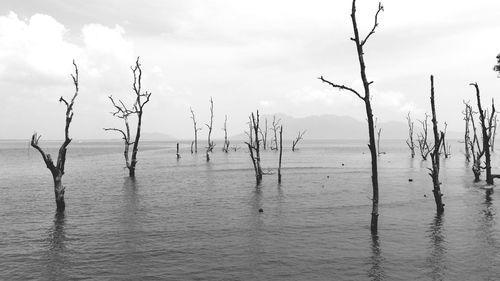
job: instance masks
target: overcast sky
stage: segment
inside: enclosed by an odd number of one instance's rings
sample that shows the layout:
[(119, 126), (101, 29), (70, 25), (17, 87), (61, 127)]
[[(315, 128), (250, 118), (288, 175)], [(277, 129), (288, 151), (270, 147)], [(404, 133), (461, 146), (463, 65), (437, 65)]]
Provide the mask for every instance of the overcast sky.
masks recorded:
[[(297, 117), (326, 114), (345, 115), (365, 121), (365, 111), (361, 101), (348, 92), (339, 92), (318, 81), (319, 76), (362, 90), (354, 44), (349, 38), (353, 35), (350, 17), (350, 0), (301, 1), (175, 0), (168, 1), (94, 0), (24, 0), (5, 0), (0, 2), (0, 138), (28, 139), (35, 130), (46, 139), (62, 139), (65, 107), (58, 102), (59, 96), (71, 97), (73, 90), (71, 61), (75, 58), (80, 70), (80, 93), (75, 104), (75, 116), (70, 130), (73, 138), (119, 138), (101, 127), (120, 126), (120, 121), (111, 116), (112, 107), (107, 98), (110, 94), (129, 103), (133, 102), (131, 66), (139, 55), (143, 69), (143, 88), (152, 92), (151, 102), (145, 106), (143, 131), (166, 133), (176, 137), (189, 138), (192, 133), (189, 106), (193, 108), (201, 125), (209, 120), (209, 96), (214, 98), (216, 136), (221, 136), (224, 114), (228, 115), (229, 135), (243, 132), (249, 112), (259, 109), (263, 114), (282, 113)], [(379, 17), (380, 26), (365, 47), (368, 76), (372, 81), (374, 112), (380, 121), (403, 120), (409, 109), (417, 119), (430, 110), (429, 99), (429, 74), (435, 74), (438, 120), (447, 122), (452, 130), (462, 130), (462, 100), (474, 100), (474, 90), (468, 83), (478, 82), (487, 103), (500, 92), (500, 80), (492, 70), (500, 49), (500, 0), (459, 1), (455, 0), (390, 0), (382, 2), (386, 10)], [(357, 4), (360, 29), (364, 35), (371, 28), (378, 1), (359, 0)]]

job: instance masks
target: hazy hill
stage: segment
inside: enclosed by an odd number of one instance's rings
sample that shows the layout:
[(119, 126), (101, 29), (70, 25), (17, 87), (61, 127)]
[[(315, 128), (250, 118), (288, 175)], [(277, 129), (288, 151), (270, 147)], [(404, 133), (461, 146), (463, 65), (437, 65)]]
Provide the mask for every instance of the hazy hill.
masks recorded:
[[(367, 124), (351, 117), (343, 116), (330, 115), (310, 116), (299, 118), (292, 117), (284, 114), (276, 114), (276, 118), (280, 119), (284, 129), (283, 134), (284, 139), (291, 139), (296, 137), (299, 131), (307, 130), (304, 139), (367, 139), (368, 135)], [(377, 127), (382, 129), (381, 134), (381, 139), (403, 139), (407, 138), (408, 132), (407, 122), (388, 121), (390, 122), (379, 122)], [(266, 117), (268, 120), (268, 128), (271, 128), (273, 116), (266, 115), (261, 117), (261, 127), (263, 127)], [(448, 138), (455, 138), (461, 137), (461, 134), (454, 132), (448, 132)], [(246, 139), (246, 135), (242, 133), (232, 137), (232, 139)], [(415, 120), (415, 134), (420, 130), (420, 124)], [(429, 133), (432, 133), (432, 128), (429, 126)], [(416, 135), (413, 137), (416, 139)]]

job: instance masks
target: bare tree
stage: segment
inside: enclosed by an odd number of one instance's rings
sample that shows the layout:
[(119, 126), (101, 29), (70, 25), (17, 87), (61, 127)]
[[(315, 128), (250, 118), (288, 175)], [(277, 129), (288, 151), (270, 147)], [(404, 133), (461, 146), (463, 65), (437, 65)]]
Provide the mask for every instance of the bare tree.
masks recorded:
[(223, 126), (224, 134), (224, 144), (222, 150), (223, 152), (228, 153), (229, 151), (229, 147), (230, 143), (227, 136), (227, 115), (225, 115), (224, 128)]
[(273, 119), (271, 131), (272, 129), (274, 138), (272, 139), (271, 150), (278, 150), (278, 137), (277, 139), (278, 134), (278, 130), (280, 126), (280, 123), (281, 119), (276, 119), (276, 117), (277, 116), (273, 115)]
[(406, 144), (407, 144), (410, 150), (411, 156), (411, 158), (414, 158), (415, 154), (415, 144), (413, 139), (414, 127), (414, 123), (411, 119), (410, 112), (408, 112), (406, 119), (407, 119), (409, 131), (408, 134), (409, 134), (409, 138), (406, 140)]
[(366, 111), (368, 125), (369, 141), (369, 147), (371, 155), (372, 177), (372, 187), (373, 191), (371, 221), (371, 230), (372, 234), (376, 234), (378, 229), (378, 205), (379, 197), (378, 182), (377, 159), (377, 153), (375, 143), (375, 137), (373, 115), (370, 92), (370, 85), (374, 82), (368, 80), (366, 73), (366, 67), (364, 59), (364, 46), (370, 37), (370, 36), (374, 34), (377, 26), (378, 26), (378, 16), (381, 11), (383, 11), (383, 7), (381, 3), (379, 3), (378, 9), (375, 15), (374, 24), (371, 30), (364, 39), (360, 38), (357, 25), (355, 0), (352, 1), (351, 17), (354, 34), (354, 38), (350, 39), (355, 42), (359, 62), (361, 79), (363, 83), (364, 95), (362, 95), (357, 91), (347, 86), (331, 82), (325, 79), (321, 76), (319, 79), (323, 82), (328, 84), (334, 88), (349, 91), (359, 98), (364, 102)]
[(259, 129), (259, 113), (257, 109), (256, 118), (253, 112), (249, 117), (250, 121), (249, 142), (244, 142), (247, 144), (255, 173), (257, 185), (261, 184), (263, 172), (260, 163), (260, 150)]
[(302, 140), (304, 135), (306, 132), (306, 130), (305, 130), (302, 132), (299, 131), (297, 137), (292, 142), (292, 151), (295, 151), (296, 150), (296, 146), (300, 140)]
[(443, 195), (440, 190), (439, 172), (440, 168), (440, 156), (439, 150), (442, 142), (444, 138), (444, 133), (439, 134), (438, 129), (436, 113), (435, 107), (434, 88), (434, 80), (433, 75), (430, 76), (431, 86), (431, 95), (430, 99), (431, 101), (432, 119), (433, 127), (434, 143), (433, 150), (431, 153), (432, 167), (429, 174), (431, 176), (433, 183), (433, 193), (435, 201), (438, 215), (439, 214), (443, 213), (445, 204), (443, 204), (442, 197)]
[(193, 119), (194, 137), (194, 141), (191, 146), (191, 153), (193, 153), (193, 143), (194, 145), (194, 153), (197, 153), (197, 149), (198, 131), (202, 130), (202, 128), (197, 127), (197, 124), (194, 112), (192, 108), (190, 106), (191, 116), (192, 121)]
[(65, 202), (64, 198), (65, 192), (65, 188), (62, 183), (62, 178), (64, 174), (67, 147), (70, 143), (72, 139), (69, 136), (69, 128), (74, 114), (73, 109), (74, 103), (79, 91), (79, 77), (78, 68), (74, 60), (73, 65), (75, 69), (75, 75), (71, 74), (71, 75), (75, 89), (74, 95), (69, 102), (61, 96), (58, 102), (62, 102), (66, 105), (65, 122), (65, 139), (58, 152), (58, 157), (55, 165), (50, 154), (46, 154), (38, 144), (41, 136), (36, 133), (33, 134), (31, 140), (31, 146), (39, 151), (47, 167), (50, 171), (52, 175), (54, 183), (54, 190), (57, 212), (63, 212), (65, 209)]
[(422, 128), (422, 132), (418, 134), (417, 135), (417, 141), (419, 146), (419, 150), (422, 158), (423, 160), (427, 160), (427, 157), (431, 150), (431, 149), (428, 142), (428, 118), (429, 116), (426, 112), (425, 117), (426, 118), (422, 121), (423, 120), (418, 120), (420, 124), (421, 122)]
[(124, 157), (126, 166), (130, 171), (129, 151), (129, 147), (134, 143), (131, 141), (130, 128), (128, 118), (130, 115), (135, 113), (135, 112), (127, 108), (123, 102), (120, 99), (118, 104), (115, 102), (112, 96), (109, 96), (109, 98), (114, 107), (116, 111), (111, 113), (112, 115), (123, 120), (125, 124), (125, 131), (121, 129), (115, 128), (104, 128), (105, 131), (116, 131), (122, 134), (122, 137), (124, 141)]
[[(124, 153), (127, 167), (129, 170), (129, 177), (135, 177), (135, 169), (138, 161), (137, 156), (140, 138), (141, 137), (142, 119), (144, 111), (144, 106), (149, 102), (151, 94), (150, 92), (142, 90), (142, 71), (138, 56), (134, 66), (130, 66), (133, 74), (133, 90), (135, 95), (135, 99), (132, 111), (126, 108), (123, 102), (120, 101), (120, 104), (115, 103), (110, 95), (110, 98), (117, 111), (113, 115), (124, 120), (126, 125), (126, 133), (122, 130), (115, 128), (107, 128), (107, 130), (111, 130), (121, 132), (123, 136), (125, 144), (125, 151)], [(134, 142), (131, 142), (129, 127), (128, 122), (128, 118), (133, 113), (137, 118), (137, 122)], [(128, 146), (133, 145), (130, 164), (128, 161)]]
[(481, 160), (484, 155), (484, 151), (480, 145), (476, 127), (473, 114), (475, 114), (470, 104), (466, 103), (466, 111), (469, 115), (468, 119), (470, 120), (472, 128), (473, 139), (468, 138), (469, 144), (470, 152), (472, 156), (472, 169), (474, 176), (474, 182), (480, 182), (481, 169), (482, 169), (481, 165), (482, 161)]
[(208, 138), (206, 152), (206, 160), (207, 162), (211, 160), (210, 159), (209, 153), (211, 153), (212, 152), (215, 145), (213, 141), (211, 141), (211, 134), (213, 126), (213, 116), (214, 118), (213, 111), (213, 100), (211, 96), (210, 101), (210, 123), (206, 123), (205, 125), (207, 126), (208, 130)]
[(282, 143), (282, 137), (283, 127), (281, 124), (280, 129), (279, 137), (280, 135), (279, 148), (279, 158), (278, 175), (278, 183), (281, 184), (281, 173), (282, 155), (283, 146)]
[(495, 114), (493, 129), (493, 132), (491, 136), (490, 144), (491, 148), (491, 152), (494, 153), (495, 149), (494, 148), (496, 135), (497, 123), (498, 119), (497, 118), (497, 114)]
[(499, 53), (496, 57), (497, 59), (497, 63), (493, 68), (494, 71), (499, 72), (497, 75), (499, 75), (500, 78), (500, 55)]
[(470, 150), (470, 141), (471, 143), (470, 136), (470, 125), (472, 113), (472, 108), (468, 102), (463, 101), (463, 102), (465, 106), (465, 110), (461, 112), (464, 116), (463, 120), (465, 121), (464, 143), (464, 151), (465, 157), (467, 162), (470, 162), (471, 153)]
[(268, 121), (266, 116), (265, 120), (264, 124), (265, 124), (264, 130), (263, 131), (260, 127), (259, 129), (259, 133), (260, 131), (263, 146), (263, 150), (266, 150), (267, 148), (267, 143), (268, 125)]
[(476, 93), (477, 103), (481, 128), (482, 136), (482, 149), (484, 150), (485, 160), (486, 180), (487, 184), (493, 184), (493, 179), (494, 177), (491, 172), (491, 160), (490, 141), (492, 133), (492, 128), (493, 124), (492, 124), (495, 114), (495, 108), (493, 99), (492, 101), (492, 107), (491, 114), (489, 118), (485, 115), (487, 115), (486, 111), (482, 109), (479, 87), (477, 83), (470, 83), (470, 85), (475, 87)]
[(441, 144), (441, 148), (443, 153), (445, 157), (445, 158), (449, 158), (449, 157), (451, 154), (451, 146), (446, 140), (447, 126), (447, 122), (444, 122), (445, 128), (444, 126), (443, 138)]

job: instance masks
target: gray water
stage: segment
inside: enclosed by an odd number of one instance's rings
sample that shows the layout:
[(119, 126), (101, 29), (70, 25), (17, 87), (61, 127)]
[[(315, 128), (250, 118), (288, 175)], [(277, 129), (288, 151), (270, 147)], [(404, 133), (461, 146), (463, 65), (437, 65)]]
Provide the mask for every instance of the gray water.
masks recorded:
[[(485, 188), (484, 182), (473, 184), (471, 171), (460, 152), (461, 143), (452, 143), (453, 153), (451, 159), (443, 159), (441, 177), (445, 206), (445, 214), (437, 218), (426, 163), (417, 158), (411, 159), (403, 141), (389, 141), (380, 144), (387, 154), (380, 156), (380, 212), (378, 237), (372, 237), (369, 230), (371, 203), (370, 161), (366, 143), (357, 141), (342, 141), (304, 142), (296, 152), (284, 151), (283, 184), (277, 185), (277, 153), (264, 151), (262, 165), (270, 175), (265, 175), (261, 186), (257, 187), (248, 153), (243, 149), (225, 155), (218, 148), (209, 164), (205, 162), (204, 154), (190, 155), (188, 144), (182, 144), (181, 159), (175, 160), (175, 143), (144, 142), (141, 147), (136, 180), (128, 180), (123, 161), (121, 142), (74, 142), (70, 145), (63, 182), (66, 187), (66, 212), (61, 215), (56, 215), (51, 175), (36, 150), (28, 150), (27, 142), (1, 141), (0, 146), (0, 280), (75, 280), (84, 279), (107, 280), (498, 280), (500, 273), (500, 236), (497, 212), (500, 192)], [(42, 147), (50, 147), (55, 156), (59, 143), (42, 142)], [(493, 164), (496, 172), (500, 172), (499, 162), (496, 158)]]

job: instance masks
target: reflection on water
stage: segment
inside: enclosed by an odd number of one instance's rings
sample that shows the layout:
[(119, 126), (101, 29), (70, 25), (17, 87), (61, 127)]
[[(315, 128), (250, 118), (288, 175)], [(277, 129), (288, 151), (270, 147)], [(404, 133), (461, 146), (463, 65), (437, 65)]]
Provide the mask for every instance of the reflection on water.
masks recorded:
[(428, 231), (431, 244), (431, 254), (428, 260), (429, 265), (431, 269), (430, 276), (433, 280), (444, 280), (445, 272), (444, 260), (447, 251), (446, 246), (446, 242), (444, 232), (442, 227), (444, 222), (443, 217), (443, 213), (440, 214), (436, 214), (430, 226)]
[(384, 270), (382, 264), (384, 259), (383, 258), (381, 254), (381, 250), (380, 246), (379, 237), (377, 234), (372, 234), (371, 237), (372, 241), (371, 242), (371, 251), (372, 253), (370, 258), (371, 260), (371, 268), (369, 269), (368, 276), (369, 276), (371, 280), (376, 281), (385, 280), (384, 275), (385, 277)]
[(47, 276), (47, 280), (62, 280), (66, 279), (65, 276), (64, 271), (66, 260), (64, 256), (66, 248), (65, 241), (66, 243), (65, 224), (65, 212), (56, 212), (53, 220), (53, 224), (47, 231), (47, 240), (46, 250), (47, 256), (46, 258), (47, 262), (45, 276)]

